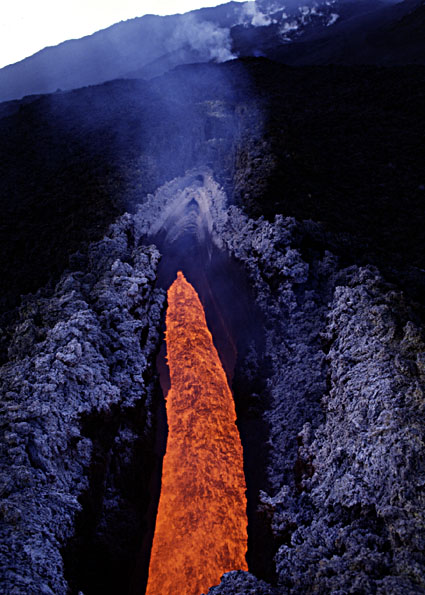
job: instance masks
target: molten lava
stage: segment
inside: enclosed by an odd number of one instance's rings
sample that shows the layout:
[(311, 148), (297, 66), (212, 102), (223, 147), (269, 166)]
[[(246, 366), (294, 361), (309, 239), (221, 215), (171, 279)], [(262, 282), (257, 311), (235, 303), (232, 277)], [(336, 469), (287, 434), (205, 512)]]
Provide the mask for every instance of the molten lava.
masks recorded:
[(168, 308), (166, 320), (166, 342), (171, 384), (166, 401), (169, 430), (166, 453), (164, 459), (161, 492), (150, 563), (147, 595), (199, 595), (207, 592), (210, 587), (219, 583), (222, 573), (237, 569), (247, 570), (245, 556), (247, 545), (246, 488), (243, 467), (242, 446), (235, 422), (236, 416), (233, 398), (223, 369), (207, 326), (203, 308), (195, 290), (180, 272), (168, 292)]

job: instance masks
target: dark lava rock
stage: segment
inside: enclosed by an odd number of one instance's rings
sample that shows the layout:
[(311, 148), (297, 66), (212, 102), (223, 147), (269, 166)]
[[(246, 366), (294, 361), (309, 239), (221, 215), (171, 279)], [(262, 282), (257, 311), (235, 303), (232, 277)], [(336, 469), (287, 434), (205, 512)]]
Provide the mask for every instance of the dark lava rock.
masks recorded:
[[(177, 197), (191, 191), (185, 176), (156, 188), (194, 167), (209, 166), (208, 183), (203, 170), (187, 176), (205, 198), (207, 227), (215, 247), (236, 260), (249, 278), (264, 337), (247, 345), (235, 369), (235, 401), (247, 435), (250, 419), (260, 420), (266, 430), (257, 446), (268, 455), (249, 503), (265, 533), (250, 538), (250, 571), (282, 593), (424, 593), (424, 361), (423, 312), (416, 302), (424, 286), (423, 68), (327, 67), (290, 68), (254, 58), (227, 64), (184, 67), (151, 82), (122, 81), (2, 106), (0, 132), (2, 195), (2, 269), (4, 309), (2, 387), (2, 429), (0, 486), (2, 523), (0, 546), (4, 590), (14, 593), (94, 592), (100, 576), (102, 592), (119, 592), (117, 576), (129, 575), (148, 529), (147, 515), (154, 502), (150, 486), (158, 465), (154, 361), (159, 345), (164, 293), (154, 289), (160, 252), (139, 242)], [(228, 573), (216, 593), (270, 592), (269, 587), (247, 573)]]
[(343, 258), (346, 264), (376, 264), (395, 281), (418, 292), (424, 267), (424, 155), (422, 143), (425, 68), (418, 66), (390, 68), (333, 66), (290, 68), (260, 58), (221, 64), (201, 64), (184, 67), (151, 81), (118, 81), (70, 92), (32, 98), (0, 105), (0, 204), (2, 215), (0, 265), (5, 288), (1, 296), (1, 310), (14, 309), (23, 293), (34, 292), (49, 281), (56, 284), (73, 252), (86, 252), (89, 243), (101, 239), (114, 219), (127, 210), (131, 211), (159, 186), (194, 167), (209, 165), (231, 200), (252, 217), (264, 216), (272, 221), (276, 213), (323, 223), (321, 242)]
[[(140, 546), (134, 545), (120, 556), (120, 547), (133, 539), (140, 545), (144, 514), (149, 500), (147, 488), (152, 470), (156, 380), (153, 374), (154, 360), (160, 340), (159, 329), (164, 303), (163, 292), (153, 289), (159, 256), (155, 248), (135, 248), (131, 246), (132, 227), (130, 218), (125, 216), (112, 227), (108, 236), (90, 247), (86, 270), (65, 273), (52, 295), (42, 292), (25, 298), (20, 309), (20, 319), (9, 346), (9, 362), (1, 368), (2, 397), (1, 486), (1, 549), (2, 587), (6, 593), (67, 593), (62, 551), (75, 534), (78, 518), (85, 513), (86, 493), (99, 500), (97, 509), (90, 509), (94, 516), (86, 519), (98, 541), (111, 550), (110, 559), (116, 558), (122, 576), (125, 565)], [(125, 475), (131, 472), (136, 464), (145, 483), (137, 494), (137, 481), (129, 491), (125, 484)], [(122, 516), (118, 525), (125, 534), (108, 535), (114, 515)], [(105, 428), (109, 429), (110, 437), (105, 443)]]
[[(229, 250), (246, 266), (257, 293), (257, 300), (265, 315), (267, 339), (263, 359), (268, 365), (267, 381), (270, 406), (264, 413), (269, 423), (269, 494), (261, 492), (258, 506), (269, 519), (277, 550), (275, 560), (279, 592), (298, 593), (356, 592), (373, 593), (425, 593), (423, 548), (425, 463), (423, 445), (425, 381), (423, 363), (425, 347), (420, 321), (401, 292), (384, 282), (378, 271), (371, 267), (341, 269), (332, 254), (305, 262), (298, 247), (304, 226), (290, 219), (277, 218), (273, 225), (261, 219), (255, 222), (231, 209), (220, 231)], [(247, 357), (246, 370), (252, 369), (252, 363)]]
[(235, 571), (224, 574), (223, 576), (220, 585), (213, 587), (208, 591), (208, 595), (231, 595), (235, 594), (252, 595), (274, 595), (277, 593), (266, 583), (259, 580), (251, 574), (241, 571)]

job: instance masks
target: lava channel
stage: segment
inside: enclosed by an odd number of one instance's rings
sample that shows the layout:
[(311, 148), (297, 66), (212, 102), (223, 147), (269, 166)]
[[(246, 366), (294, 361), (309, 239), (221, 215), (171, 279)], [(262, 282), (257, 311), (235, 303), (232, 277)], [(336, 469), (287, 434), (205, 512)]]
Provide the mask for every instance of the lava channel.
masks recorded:
[(147, 595), (199, 595), (207, 592), (210, 587), (218, 584), (223, 573), (237, 569), (248, 570), (245, 556), (247, 547), (246, 485), (243, 469), (243, 452), (237, 427), (234, 402), (225, 374), (206, 323), (204, 310), (195, 290), (180, 271), (168, 292), (168, 307), (166, 319), (166, 342), (171, 384), (166, 400), (169, 433), (163, 465), (162, 484), (149, 570)]

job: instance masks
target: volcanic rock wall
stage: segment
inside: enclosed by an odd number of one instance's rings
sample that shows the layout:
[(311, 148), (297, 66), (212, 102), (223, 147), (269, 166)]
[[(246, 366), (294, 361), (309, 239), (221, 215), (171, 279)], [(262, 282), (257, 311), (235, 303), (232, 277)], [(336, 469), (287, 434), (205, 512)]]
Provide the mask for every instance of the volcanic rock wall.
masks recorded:
[(325, 420), (314, 433), (307, 423), (299, 436), (299, 457), (305, 466), (298, 499), (292, 496), (287, 486), (283, 486), (277, 496), (267, 501), (273, 512), (273, 521), (278, 533), (287, 528), (290, 538), (280, 549), (276, 559), (280, 585), (295, 593), (320, 591), (329, 592), (350, 588), (364, 593), (409, 593), (424, 592), (424, 501), (423, 486), (425, 478), (423, 432), (424, 388), (424, 343), (402, 296), (384, 283), (378, 272), (373, 269), (352, 267), (338, 275), (334, 295), (327, 318), (326, 334), (330, 387), (321, 399)]
[[(378, 271), (371, 267), (340, 269), (336, 258), (327, 252), (303, 254), (303, 236), (308, 235), (309, 224), (277, 216), (274, 223), (246, 218), (238, 209), (230, 208), (227, 219), (220, 223), (219, 234), (228, 251), (244, 264), (255, 288), (258, 302), (265, 316), (267, 340), (264, 353), (251, 355), (245, 362), (246, 373), (266, 368), (270, 407), (263, 412), (270, 426), (268, 477), (270, 488), (260, 494), (259, 506), (270, 524), (275, 540), (277, 589), (279, 593), (347, 592), (353, 590), (363, 593), (421, 593), (425, 591), (423, 547), (424, 507), (423, 485), (425, 476), (423, 435), (424, 381), (424, 344), (416, 314), (405, 301), (403, 294), (384, 282)], [(240, 575), (227, 576), (222, 589), (210, 593), (237, 593)]]
[[(159, 254), (154, 247), (138, 248), (134, 246), (134, 232), (130, 217), (124, 216), (113, 226), (105, 239), (91, 246), (86, 263), (74, 258), (75, 269), (64, 275), (52, 296), (40, 293), (24, 298), (20, 311), (21, 318), (9, 347), (9, 362), (1, 370), (2, 391), (5, 397), (1, 404), (3, 417), (1, 451), (1, 493), (2, 497), (1, 564), (4, 574), (2, 585), (5, 593), (66, 593), (69, 586), (64, 575), (63, 552), (66, 563), (65, 572), (72, 588), (74, 578), (79, 588), (90, 582), (90, 571), (99, 588), (105, 583), (117, 581), (114, 571), (119, 568), (119, 579), (124, 586), (126, 568), (136, 554), (146, 525), (145, 513), (150, 501), (146, 486), (154, 468), (153, 419), (157, 383), (153, 361), (159, 344), (159, 329), (165, 298), (161, 291), (153, 289)], [(103, 565), (96, 564), (103, 554)]]

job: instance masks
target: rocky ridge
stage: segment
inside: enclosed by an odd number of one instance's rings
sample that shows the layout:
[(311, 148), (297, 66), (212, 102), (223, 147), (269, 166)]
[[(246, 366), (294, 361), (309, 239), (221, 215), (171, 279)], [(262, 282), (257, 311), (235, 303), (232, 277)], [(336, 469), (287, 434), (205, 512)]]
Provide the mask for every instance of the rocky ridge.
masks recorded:
[[(276, 560), (282, 586), (291, 586), (293, 593), (311, 591), (319, 585), (322, 590), (334, 591), (348, 586), (361, 592), (392, 593), (421, 593), (425, 591), (423, 550), (424, 542), (424, 461), (423, 457), (424, 359), (425, 347), (420, 329), (413, 321), (402, 295), (384, 283), (375, 269), (353, 267), (340, 273), (328, 315), (325, 340), (329, 342), (327, 357), (330, 376), (330, 390), (321, 398), (326, 420), (313, 434), (307, 424), (300, 435), (300, 459), (310, 462), (313, 473), (305, 474), (301, 486), (311, 507), (311, 515), (295, 515), (297, 528), (292, 533), (290, 542), (279, 550)], [(287, 488), (283, 488), (277, 499), (277, 520), (282, 528), (289, 520), (284, 510), (289, 505)]]
[(231, 206), (227, 219), (220, 226), (220, 236), (228, 251), (243, 263), (255, 288), (257, 299), (266, 319), (266, 343), (264, 355), (254, 354), (243, 364), (248, 374), (254, 369), (268, 369), (267, 382), (271, 405), (263, 412), (270, 426), (268, 473), (270, 488), (260, 494), (259, 507), (269, 520), (275, 539), (277, 588), (279, 593), (347, 592), (376, 593), (425, 593), (423, 546), (424, 530), (423, 499), (424, 465), (423, 418), (424, 396), (424, 344), (419, 322), (402, 294), (384, 281), (376, 268), (354, 266), (343, 270), (330, 252), (305, 259), (300, 241), (308, 225), (278, 216), (273, 223), (251, 220)]
[[(131, 493), (125, 490), (123, 479), (137, 463), (141, 477), (149, 478), (152, 456), (154, 395), (156, 388), (154, 359), (160, 340), (159, 330), (165, 301), (164, 293), (153, 288), (160, 253), (153, 247), (137, 248), (133, 242), (134, 231), (130, 216), (123, 216), (111, 228), (107, 237), (91, 246), (86, 261), (77, 255), (72, 259), (73, 270), (63, 275), (52, 297), (41, 292), (25, 297), (20, 308), (20, 320), (9, 348), (9, 361), (1, 370), (2, 391), (5, 396), (2, 402), (1, 503), (2, 524), (1, 551), (4, 593), (66, 593), (68, 588), (64, 575), (63, 549), (74, 534), (85, 493), (99, 489), (100, 493), (91, 497), (103, 502), (95, 517), (85, 521), (95, 523), (99, 541), (110, 542), (116, 538), (114, 554), (119, 557), (121, 546), (133, 537), (130, 531), (141, 531), (146, 498), (137, 503)], [(114, 517), (129, 527), (130, 535), (107, 535), (108, 525), (114, 524)], [(103, 439), (101, 427), (110, 427), (110, 441)], [(147, 452), (137, 455), (135, 444), (142, 450), (144, 445)]]

